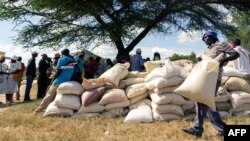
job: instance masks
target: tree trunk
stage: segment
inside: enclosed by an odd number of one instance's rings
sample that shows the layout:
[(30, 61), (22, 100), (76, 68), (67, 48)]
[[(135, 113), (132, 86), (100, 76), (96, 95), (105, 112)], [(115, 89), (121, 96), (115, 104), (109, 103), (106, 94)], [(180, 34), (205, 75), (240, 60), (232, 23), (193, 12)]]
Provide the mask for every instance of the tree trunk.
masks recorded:
[(120, 49), (120, 51), (118, 48), (118, 53), (116, 57), (118, 63), (123, 63), (130, 62), (131, 58), (130, 57), (129, 52), (124, 49)]

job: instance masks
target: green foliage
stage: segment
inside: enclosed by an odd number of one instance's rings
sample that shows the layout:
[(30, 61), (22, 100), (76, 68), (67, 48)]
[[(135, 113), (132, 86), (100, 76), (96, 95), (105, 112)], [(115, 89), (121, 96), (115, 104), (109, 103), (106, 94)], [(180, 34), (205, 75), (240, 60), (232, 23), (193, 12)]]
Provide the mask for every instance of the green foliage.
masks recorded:
[[(52, 48), (56, 49), (73, 45), (83, 48), (96, 47), (102, 44), (108, 44), (115, 47), (118, 51), (118, 55), (129, 55), (129, 53), (143, 38), (149, 34), (158, 33), (170, 34), (179, 31), (201, 30), (206, 29), (220, 30), (224, 33), (234, 33), (235, 29), (233, 25), (225, 22), (224, 17), (230, 12), (246, 11), (250, 9), (250, 4), (248, 1), (236, 0), (229, 0), (225, 1), (219, 0), (208, 1), (202, 0), (174, 0), (170, 1), (154, 0), (102, 0), (101, 2), (98, 0), (0, 0), (0, 20), (12, 20), (17, 26), (18, 35), (16, 39), (17, 43), (21, 44), (27, 48), (38, 46), (41, 48)], [(222, 10), (223, 5), (226, 10)]]
[(232, 22), (237, 25), (237, 30), (235, 34), (228, 34), (227, 37), (229, 41), (233, 41), (236, 37), (237, 38), (241, 39), (242, 45), (242, 46), (246, 48), (250, 51), (250, 42), (249, 38), (250, 32), (250, 13), (248, 12), (243, 12), (239, 13), (236, 13), (232, 14), (233, 20)]
[(181, 55), (174, 53), (176, 54), (174, 54), (170, 57), (168, 58), (172, 61), (177, 61), (175, 60), (185, 59), (193, 61), (195, 64), (197, 61), (196, 54), (193, 52), (191, 52), (190, 55)]

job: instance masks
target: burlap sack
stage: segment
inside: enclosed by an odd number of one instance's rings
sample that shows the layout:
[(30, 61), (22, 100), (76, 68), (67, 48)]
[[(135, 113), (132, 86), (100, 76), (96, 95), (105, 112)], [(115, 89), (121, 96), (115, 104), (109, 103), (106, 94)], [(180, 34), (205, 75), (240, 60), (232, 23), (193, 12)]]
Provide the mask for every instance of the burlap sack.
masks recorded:
[(129, 110), (135, 109), (139, 107), (141, 105), (145, 104), (151, 106), (151, 100), (147, 99), (142, 99), (142, 100), (135, 102), (137, 103), (132, 104), (129, 106)]
[(84, 89), (85, 90), (89, 90), (103, 86), (104, 86), (104, 85), (106, 82), (107, 81), (103, 78), (98, 78), (96, 79), (83, 79), (83, 81), (82, 85)]
[(97, 104), (99, 103), (97, 102), (94, 103), (87, 106), (82, 105), (80, 109), (78, 110), (77, 114), (94, 113), (99, 113), (104, 111), (105, 109), (105, 107), (101, 105)]
[(153, 102), (151, 104), (153, 110), (161, 114), (167, 114), (167, 113), (171, 114), (184, 115), (184, 114), (183, 110), (181, 106), (172, 104), (158, 105)]
[(145, 82), (148, 82), (154, 79), (155, 78), (159, 77), (166, 78), (170, 78), (175, 76), (179, 76), (179, 72), (180, 73), (178, 69), (175, 68), (172, 64), (170, 60), (167, 60), (164, 65), (163, 67), (157, 68), (155, 69), (151, 72), (145, 77)]
[(99, 103), (100, 105), (104, 105), (112, 103), (120, 102), (128, 100), (127, 99), (127, 97), (124, 90), (122, 89), (108, 89), (110, 90), (106, 90)]
[(105, 110), (107, 110), (105, 111), (110, 110), (118, 108), (122, 108), (127, 107), (130, 105), (130, 101), (128, 100), (121, 102), (112, 103), (105, 105)]
[(105, 89), (105, 87), (100, 87), (98, 88), (86, 91), (82, 94), (81, 99), (82, 105), (86, 106), (99, 101), (104, 93)]
[(231, 91), (244, 91), (248, 93), (250, 93), (250, 84), (247, 80), (237, 77), (230, 77), (229, 79), (225, 84), (226, 88)]
[(133, 71), (132, 71), (130, 71), (127, 76), (126, 78), (143, 78), (149, 73), (145, 72)]
[(155, 69), (155, 68), (159, 68), (165, 65), (165, 62), (168, 60), (160, 60), (158, 61), (148, 61), (144, 63), (144, 67), (145, 67), (147, 73), (149, 73)]
[(131, 110), (126, 117), (124, 121), (126, 123), (134, 123), (147, 122), (151, 122), (155, 121), (153, 119), (152, 111), (150, 107), (151, 106), (146, 105), (142, 105), (136, 109)]
[(152, 90), (154, 93), (161, 94), (166, 93), (170, 93), (174, 92), (175, 89), (179, 87), (179, 85), (175, 85), (177, 86), (169, 86), (161, 88), (155, 88)]
[(159, 78), (156, 78), (151, 81), (145, 83), (146, 88), (149, 90), (151, 90), (155, 88), (159, 88), (158, 89), (170, 86), (173, 86), (181, 84), (183, 82), (183, 78), (178, 77), (174, 77), (165, 79), (166, 78), (157, 77)]
[(152, 102), (153, 102), (158, 105), (167, 104), (171, 104), (182, 105), (186, 103), (186, 101), (182, 96), (172, 93), (167, 93), (159, 95), (154, 93), (153, 93), (151, 94), (150, 95), (150, 96), (152, 100)]
[(138, 84), (134, 84), (127, 87), (126, 87), (125, 91), (128, 98), (131, 98), (144, 94), (147, 90), (144, 83), (140, 83)]
[(111, 68), (102, 74), (99, 78), (105, 78), (106, 81), (116, 86), (117, 88), (119, 85), (120, 80), (124, 79), (128, 74), (129, 63), (121, 64), (119, 63), (115, 65)]
[(75, 81), (68, 81), (70, 82), (65, 82), (59, 85), (59, 87), (57, 89), (57, 94), (72, 94), (81, 95), (84, 90), (81, 84)]
[(76, 95), (61, 95), (57, 94), (55, 100), (55, 105), (62, 108), (66, 108), (70, 109), (77, 110), (79, 109), (81, 105), (80, 100), (80, 96)]
[(225, 67), (227, 66), (223, 67), (223, 76), (234, 77), (238, 77), (243, 78), (244, 77), (244, 73), (243, 73), (240, 71), (236, 69), (231, 67)]
[(221, 54), (218, 58), (214, 59), (206, 60), (202, 60), (201, 62), (197, 63), (195, 67), (194, 67), (189, 75), (181, 85), (173, 92), (179, 94), (189, 99), (203, 103), (214, 109), (215, 109), (215, 92), (216, 84), (218, 76), (219, 68), (219, 62), (215, 59), (217, 59), (222, 56)]
[(55, 107), (55, 102), (51, 102), (47, 108), (46, 109), (44, 115), (43, 113), (43, 117), (50, 116), (59, 116), (68, 117), (73, 115), (73, 110), (71, 109), (63, 108), (56, 106)]
[(246, 92), (240, 91), (233, 91), (229, 93), (231, 94), (231, 95), (230, 99), (233, 107), (235, 109), (244, 104), (250, 104), (250, 94)]
[(144, 83), (145, 79), (143, 78), (129, 78), (125, 79), (126, 86), (132, 85), (133, 84)]
[(155, 120), (162, 121), (168, 121), (177, 120), (181, 120), (182, 118), (182, 116), (174, 114), (160, 114), (157, 112), (153, 110), (153, 116)]
[(130, 104), (133, 104), (143, 99), (147, 98), (149, 94), (147, 90), (145, 93), (138, 96), (134, 97), (130, 99)]

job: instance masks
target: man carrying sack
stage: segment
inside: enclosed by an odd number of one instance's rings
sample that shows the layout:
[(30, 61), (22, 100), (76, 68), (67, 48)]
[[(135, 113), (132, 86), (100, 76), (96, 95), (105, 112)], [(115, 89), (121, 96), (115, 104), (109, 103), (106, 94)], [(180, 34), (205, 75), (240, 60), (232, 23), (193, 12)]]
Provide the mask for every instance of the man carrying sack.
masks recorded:
[[(235, 59), (239, 57), (239, 55), (236, 51), (231, 48), (230, 48), (228, 44), (224, 42), (220, 42), (217, 37), (217, 33), (216, 33), (212, 31), (207, 31), (203, 36), (202, 40), (203, 40), (206, 45), (208, 45), (208, 46), (200, 60), (213, 59), (214, 59), (222, 54), (221, 58), (219, 61), (219, 67), (217, 71), (218, 76), (217, 81), (215, 87), (215, 91), (211, 90), (211, 91), (215, 92), (214, 97), (221, 83), (223, 69), (223, 65), (227, 63), (227, 62)], [(222, 136), (223, 136), (224, 132), (224, 127), (225, 123), (222, 120), (220, 116), (218, 111), (216, 111), (216, 108), (212, 108), (207, 105), (208, 104), (201, 103), (201, 101), (197, 101), (196, 106), (196, 115), (194, 120), (193, 127), (189, 128), (185, 128), (182, 130), (186, 133), (193, 135), (197, 137), (201, 137), (203, 132), (204, 132), (203, 124), (204, 122), (204, 118), (207, 116), (211, 122), (218, 132), (217, 135)], [(178, 87), (175, 91), (178, 93), (179, 89)], [(207, 83), (209, 83), (207, 78)], [(206, 84), (205, 81), (204, 84)]]

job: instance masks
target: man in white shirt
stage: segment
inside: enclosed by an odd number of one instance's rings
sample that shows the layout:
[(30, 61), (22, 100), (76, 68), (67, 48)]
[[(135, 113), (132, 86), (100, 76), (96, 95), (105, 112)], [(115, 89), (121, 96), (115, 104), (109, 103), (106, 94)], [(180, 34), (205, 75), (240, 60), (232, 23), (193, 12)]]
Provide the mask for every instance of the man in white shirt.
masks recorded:
[(243, 47), (241, 45), (241, 40), (237, 38), (232, 42), (232, 46), (240, 55), (240, 57), (236, 58), (238, 59), (233, 60), (233, 62), (235, 69), (236, 69), (241, 72), (247, 77), (245, 78), (249, 78), (250, 70), (250, 63), (248, 51)]

